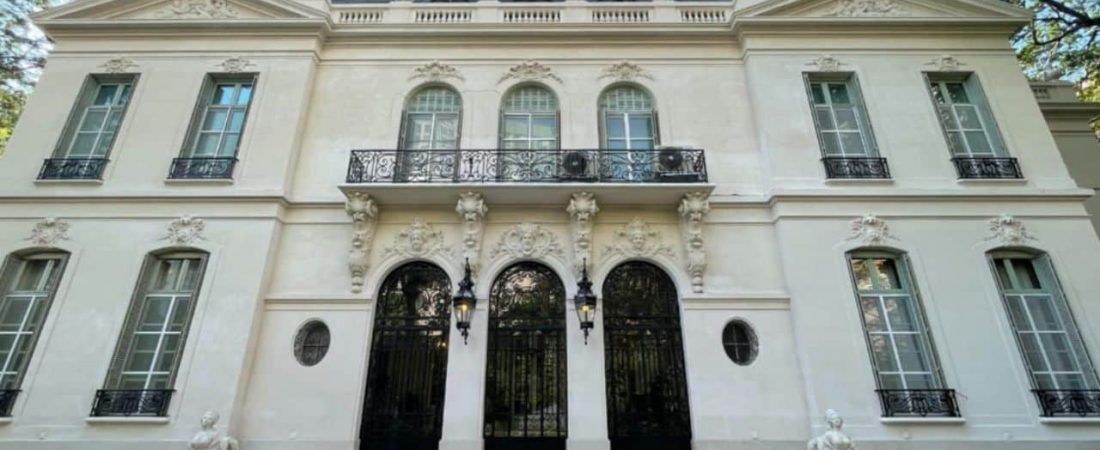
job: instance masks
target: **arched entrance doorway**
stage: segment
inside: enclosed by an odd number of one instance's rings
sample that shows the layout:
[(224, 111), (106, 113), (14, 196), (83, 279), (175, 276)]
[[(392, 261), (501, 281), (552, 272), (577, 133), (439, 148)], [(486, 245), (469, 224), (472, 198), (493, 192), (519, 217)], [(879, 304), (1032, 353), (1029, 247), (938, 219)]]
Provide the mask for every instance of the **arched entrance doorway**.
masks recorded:
[(664, 271), (650, 263), (633, 261), (619, 265), (610, 272), (603, 285), (604, 306), (605, 362), (609, 438), (612, 450), (691, 450), (691, 429), (677, 291), (671, 279)]
[(489, 304), (489, 323), (484, 432), (486, 450), (564, 450), (567, 433), (565, 307), (565, 289), (560, 279), (551, 269), (538, 263), (522, 262), (509, 267), (499, 274), (491, 288)]
[(373, 328), (365, 399), (360, 434), (360, 450), (437, 450), (441, 435), (444, 395), (448, 355), (447, 346), (449, 334), (451, 284), (446, 272), (432, 263), (413, 262), (399, 267), (386, 278), (379, 291)]

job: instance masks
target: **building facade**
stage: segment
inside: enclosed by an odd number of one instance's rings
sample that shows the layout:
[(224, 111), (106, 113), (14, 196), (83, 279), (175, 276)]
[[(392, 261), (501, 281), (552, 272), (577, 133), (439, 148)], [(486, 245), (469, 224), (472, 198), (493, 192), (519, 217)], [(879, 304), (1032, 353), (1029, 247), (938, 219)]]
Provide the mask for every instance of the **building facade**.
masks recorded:
[(1100, 449), (1100, 390), (1093, 361), (1099, 348), (1100, 242), (1084, 206), (1094, 192), (1075, 184), (1007, 40), (1030, 15), (994, 0), (742, 0), (730, 2), (369, 2), (322, 0), (76, 0), (34, 18), (57, 44), (0, 165), (1, 345), (0, 447), (30, 449), (232, 448), (275, 450), (428, 449), (796, 449), (826, 430), (825, 410), (836, 409), (859, 449)]
[[(1032, 82), (1032, 89), (1070, 172), (1081, 188), (1095, 190), (1100, 189), (1100, 181), (1095, 177), (1100, 164), (1100, 138), (1092, 128), (1091, 123), (1100, 119), (1100, 103), (1080, 101), (1077, 97), (1075, 86), (1068, 82)], [(1095, 196), (1085, 202), (1086, 210), (1093, 219), (1094, 228), (1100, 229), (1100, 203)]]

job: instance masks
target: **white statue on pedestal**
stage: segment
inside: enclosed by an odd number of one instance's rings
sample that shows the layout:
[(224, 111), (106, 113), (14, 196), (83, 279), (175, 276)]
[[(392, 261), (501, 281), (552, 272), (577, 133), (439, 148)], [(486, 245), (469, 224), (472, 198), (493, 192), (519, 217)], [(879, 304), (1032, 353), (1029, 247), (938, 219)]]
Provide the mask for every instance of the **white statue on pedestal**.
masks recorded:
[(228, 436), (224, 437), (216, 430), (215, 426), (219, 418), (218, 414), (212, 411), (207, 411), (200, 420), (201, 429), (193, 438), (189, 444), (190, 450), (239, 450), (239, 443), (233, 438)]
[(850, 437), (845, 434), (842, 429), (844, 423), (843, 418), (834, 410), (830, 409), (826, 411), (826, 420), (829, 430), (817, 437), (812, 439), (808, 442), (808, 450), (854, 450), (855, 446)]

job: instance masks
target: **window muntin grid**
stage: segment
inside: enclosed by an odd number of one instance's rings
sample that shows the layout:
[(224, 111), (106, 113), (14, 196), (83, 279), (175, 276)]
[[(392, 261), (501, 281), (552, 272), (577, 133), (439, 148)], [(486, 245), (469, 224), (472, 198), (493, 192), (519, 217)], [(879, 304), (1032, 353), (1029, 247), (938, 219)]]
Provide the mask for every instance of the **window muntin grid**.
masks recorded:
[(14, 256), (9, 259), (3, 278), (3, 296), (0, 300), (0, 389), (18, 389), (32, 354), (34, 346), (49, 310), (57, 284), (64, 267), (65, 257), (59, 254), (39, 254), (23, 257)]
[(146, 269), (141, 290), (129, 312), (122, 338), (123, 342), (115, 361), (114, 375), (109, 379), (107, 388), (140, 390), (171, 389), (193, 310), (204, 268), (205, 259), (203, 255), (187, 254), (178, 254), (154, 258)]
[(547, 89), (535, 86), (524, 86), (514, 90), (506, 97), (502, 110), (501, 147), (505, 149), (554, 149), (559, 147), (558, 141), (559, 135), (557, 116), (558, 112), (558, 104), (554, 94)]
[(124, 80), (95, 80), (89, 87), (89, 91), (84, 94), (77, 124), (72, 129), (72, 135), (59, 158), (104, 158), (112, 146), (132, 92), (133, 78)]
[(196, 158), (231, 157), (236, 156), (254, 89), (254, 80), (212, 79), (209, 89), (205, 92), (202, 109), (189, 152), (186, 156)]
[(621, 86), (610, 89), (602, 95), (599, 103), (602, 112), (604, 137), (604, 148), (615, 150), (646, 150), (653, 149), (656, 144), (656, 131), (655, 113), (651, 97), (645, 92), (639, 88), (631, 86)]
[(964, 79), (928, 76), (928, 87), (936, 106), (939, 121), (945, 133), (952, 154), (958, 156), (981, 157), (991, 157), (1002, 156), (1004, 152), (990, 112), (985, 104), (979, 88), (975, 85), (976, 81), (968, 77)]
[(1054, 278), (1053, 269), (1046, 258), (1020, 255), (1005, 255), (992, 258), (994, 268), (1011, 323), (1014, 329), (1021, 352), (1036, 388), (1057, 390), (1098, 389), (1100, 385), (1071, 312)]
[(442, 87), (428, 87), (417, 92), (409, 101), (406, 107), (405, 120), (405, 133), (403, 145), (403, 149), (424, 150), (453, 150), (458, 148), (459, 122), (461, 111), (461, 99), (455, 91)]
[(844, 80), (830, 79), (822, 79), (818, 77), (810, 76), (806, 78), (809, 86), (815, 124), (823, 151), (826, 156), (853, 157), (866, 157), (875, 155), (874, 143), (862, 98), (851, 76)]
[(939, 389), (943, 384), (934, 349), (925, 321), (921, 305), (914, 291), (908, 267), (904, 258), (888, 255), (866, 254), (854, 254), (849, 259), (850, 268), (858, 299), (866, 337), (879, 387), (883, 389)]

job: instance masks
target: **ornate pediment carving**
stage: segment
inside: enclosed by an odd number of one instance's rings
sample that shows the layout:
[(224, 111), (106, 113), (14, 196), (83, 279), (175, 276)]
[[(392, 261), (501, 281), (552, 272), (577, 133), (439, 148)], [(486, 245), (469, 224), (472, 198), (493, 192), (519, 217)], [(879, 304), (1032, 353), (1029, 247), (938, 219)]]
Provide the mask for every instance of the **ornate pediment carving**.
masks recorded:
[(561, 256), (563, 251), (556, 235), (540, 225), (532, 223), (520, 223), (510, 228), (501, 235), (499, 240), (494, 246), (490, 254), (490, 258), (497, 258), (503, 256), (509, 256), (515, 258), (544, 258), (550, 256)]
[(436, 60), (415, 69), (409, 79), (412, 80), (422, 78), (428, 81), (441, 81), (448, 78), (452, 78), (464, 81), (464, 77), (457, 68), (445, 63)]
[(996, 241), (1002, 245), (1009, 246), (1015, 246), (1024, 245), (1031, 241), (1036, 240), (1036, 238), (1030, 234), (1023, 222), (1016, 218), (1006, 213), (1001, 216), (988, 221), (988, 227), (991, 234), (985, 239), (988, 241)]
[(929, 66), (933, 66), (936, 70), (948, 72), (961, 70), (961, 66), (968, 65), (951, 55), (943, 55), (933, 59), (924, 65)]
[(604, 260), (612, 256), (635, 257), (653, 257), (658, 256), (673, 257), (674, 253), (671, 247), (665, 243), (662, 234), (658, 231), (652, 230), (648, 224), (639, 217), (635, 218), (615, 231), (612, 236), (612, 243), (605, 247), (603, 253)]
[(60, 241), (65, 240), (69, 240), (68, 234), (69, 224), (63, 220), (52, 217), (48, 217), (34, 224), (31, 234), (26, 240), (37, 246), (54, 246)]
[(653, 78), (646, 69), (634, 63), (627, 61), (623, 61), (604, 69), (601, 73), (599, 79), (603, 80), (609, 78), (616, 81), (635, 81), (641, 79), (653, 80)]
[(197, 241), (204, 240), (205, 223), (202, 219), (193, 217), (189, 215), (185, 215), (170, 222), (168, 226), (165, 235), (161, 238), (172, 244), (179, 245), (192, 245)]
[(882, 245), (891, 240), (899, 240), (896, 236), (892, 235), (888, 223), (884, 220), (874, 215), (869, 214), (853, 220), (850, 227), (852, 234), (847, 240), (857, 240), (862, 242), (867, 245)]
[(444, 255), (450, 253), (451, 247), (446, 245), (443, 232), (436, 230), (421, 218), (416, 217), (410, 225), (395, 236), (391, 244), (384, 249), (384, 257), (396, 256), (409, 257), (426, 257), (436, 255)]
[(235, 18), (239, 15), (238, 11), (232, 6), (228, 0), (170, 0), (166, 8), (160, 12), (160, 17), (168, 19), (212, 19)]
[(225, 60), (218, 65), (224, 72), (231, 73), (238, 73), (246, 71), (250, 67), (256, 66), (251, 61), (241, 56), (237, 56)]
[(106, 61), (97, 67), (102, 68), (104, 72), (111, 74), (120, 74), (129, 72), (131, 68), (137, 67), (137, 64), (129, 58), (121, 56), (116, 56)]
[(826, 54), (809, 62), (808, 65), (817, 67), (817, 70), (821, 72), (833, 72), (840, 71), (842, 65), (846, 65), (846, 64), (838, 60), (831, 55)]
[(562, 79), (554, 73), (551, 68), (537, 61), (531, 60), (512, 66), (499, 80), (498, 84), (511, 79), (522, 81), (538, 81), (553, 80), (562, 83)]
[(910, 13), (895, 0), (839, 0), (836, 4), (834, 9), (832, 15), (842, 17), (895, 17), (908, 16)]

